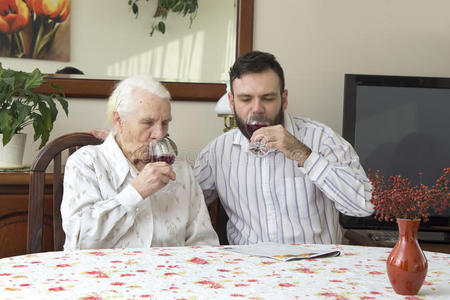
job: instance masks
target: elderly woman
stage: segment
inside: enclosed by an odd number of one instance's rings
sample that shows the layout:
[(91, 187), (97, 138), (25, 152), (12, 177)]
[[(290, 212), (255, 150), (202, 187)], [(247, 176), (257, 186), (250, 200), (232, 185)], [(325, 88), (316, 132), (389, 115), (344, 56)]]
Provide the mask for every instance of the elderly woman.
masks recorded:
[[(172, 118), (169, 92), (158, 82), (148, 76), (134, 76), (120, 82), (110, 97), (108, 105), (108, 118), (112, 123), (114, 129), (100, 146), (85, 146), (70, 156), (66, 163), (64, 181), (64, 191), (61, 209), (64, 230), (66, 235), (64, 250), (81, 249), (194, 245), (218, 245), (218, 239), (212, 227), (201, 189), (195, 179), (190, 165), (185, 161), (178, 159), (174, 165), (170, 165), (165, 162), (148, 163), (148, 145), (151, 140), (163, 138), (167, 134), (169, 124)], [(173, 179), (178, 183), (169, 192), (160, 190)]]

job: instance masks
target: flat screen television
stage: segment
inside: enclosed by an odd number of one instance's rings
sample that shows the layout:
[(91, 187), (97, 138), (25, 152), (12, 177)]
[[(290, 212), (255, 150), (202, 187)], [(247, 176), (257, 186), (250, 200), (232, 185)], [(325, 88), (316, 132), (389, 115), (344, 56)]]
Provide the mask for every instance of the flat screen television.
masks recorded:
[[(386, 177), (397, 174), (409, 177), (413, 183), (417, 183), (419, 171), (423, 173), (422, 181), (426, 184), (433, 184), (442, 173), (444, 167), (450, 167), (450, 78), (417, 77), (373, 75), (346, 74), (344, 90), (343, 137), (354, 146), (364, 170), (379, 170)], [(361, 229), (397, 229), (396, 223), (378, 222), (373, 216), (362, 218), (351, 217), (340, 214), (340, 223), (344, 228)], [(441, 232), (443, 239), (449, 242), (450, 232), (450, 209), (439, 215), (432, 214), (428, 222), (421, 222), (420, 231), (430, 231)]]

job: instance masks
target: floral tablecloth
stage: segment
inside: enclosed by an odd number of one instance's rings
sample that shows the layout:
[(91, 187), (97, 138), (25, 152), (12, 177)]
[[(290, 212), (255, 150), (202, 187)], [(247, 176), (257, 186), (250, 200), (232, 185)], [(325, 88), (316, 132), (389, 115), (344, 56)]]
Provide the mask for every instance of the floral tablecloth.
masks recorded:
[(450, 254), (426, 252), (429, 265), (427, 278), (418, 295), (408, 297), (396, 295), (391, 287), (386, 273), (385, 262), (391, 249), (368, 247), (333, 245), (301, 245), (320, 250), (340, 250), (342, 255), (335, 257), (283, 262), (265, 258), (236, 253), (219, 247), (187, 247), (136, 249), (89, 250), (70, 252), (51, 252), (0, 259), (0, 299), (302, 299), (306, 298), (327, 299), (450, 299)]

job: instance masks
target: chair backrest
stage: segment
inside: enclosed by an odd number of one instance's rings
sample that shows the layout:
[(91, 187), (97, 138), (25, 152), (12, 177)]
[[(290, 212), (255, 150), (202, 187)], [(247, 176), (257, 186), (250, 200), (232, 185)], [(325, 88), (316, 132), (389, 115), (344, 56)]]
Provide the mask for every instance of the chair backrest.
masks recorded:
[(228, 220), (228, 217), (226, 212), (221, 203), (219, 198), (216, 198), (208, 207), (209, 212), (211, 220), (213, 227), (217, 234), (219, 238), (220, 245), (229, 245), (228, 238), (227, 240), (226, 228)]
[(62, 200), (63, 184), (62, 156), (61, 153), (66, 150), (71, 154), (81, 147), (87, 145), (97, 145), (103, 142), (88, 133), (78, 132), (64, 135), (55, 139), (49, 143), (41, 150), (30, 168), (28, 215), (27, 253), (31, 253), (42, 252), (42, 242), (44, 222), (44, 198), (45, 172), (50, 163), (53, 161), (53, 198), (52, 202), (53, 210), (53, 251), (62, 251), (65, 237), (62, 227), (62, 221), (60, 209)]

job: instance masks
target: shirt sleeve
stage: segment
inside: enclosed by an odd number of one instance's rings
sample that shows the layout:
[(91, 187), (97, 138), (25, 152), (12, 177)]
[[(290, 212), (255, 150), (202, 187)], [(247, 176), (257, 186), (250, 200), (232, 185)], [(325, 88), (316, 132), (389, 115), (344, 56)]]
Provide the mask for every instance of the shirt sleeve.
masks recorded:
[(65, 169), (64, 180), (64, 190), (61, 211), (64, 231), (66, 235), (65, 250), (82, 249), (107, 248), (112, 248), (117, 242), (134, 224), (137, 206), (143, 199), (139, 193), (130, 185), (126, 186), (122, 191), (117, 194), (103, 195), (101, 191), (99, 181), (108, 174), (103, 174), (94, 168), (94, 164), (88, 160), (93, 158), (84, 152), (82, 156), (80, 153), (83, 149), (81, 149), (68, 158)]
[(359, 161), (359, 158), (351, 145), (341, 137), (330, 130), (332, 132), (323, 133), (321, 146), (318, 152), (313, 151), (305, 162), (304, 168), (308, 176), (319, 189), (330, 199), (335, 202), (335, 207), (341, 212), (346, 215), (362, 217), (371, 215), (373, 212), (373, 206), (370, 201), (371, 197), (371, 185)]
[(186, 246), (199, 245), (219, 245), (218, 237), (212, 226), (209, 214), (200, 185), (197, 182), (191, 167), (189, 165), (188, 170), (189, 174), (190, 194), (189, 217), (186, 233)]
[(215, 186), (215, 182), (213, 169), (211, 165), (211, 161), (215, 161), (209, 158), (215, 153), (210, 151), (212, 144), (210, 144), (203, 149), (197, 158), (195, 163), (194, 170), (195, 177), (199, 184), (204, 196), (205, 201), (208, 206), (211, 205), (218, 196)]

